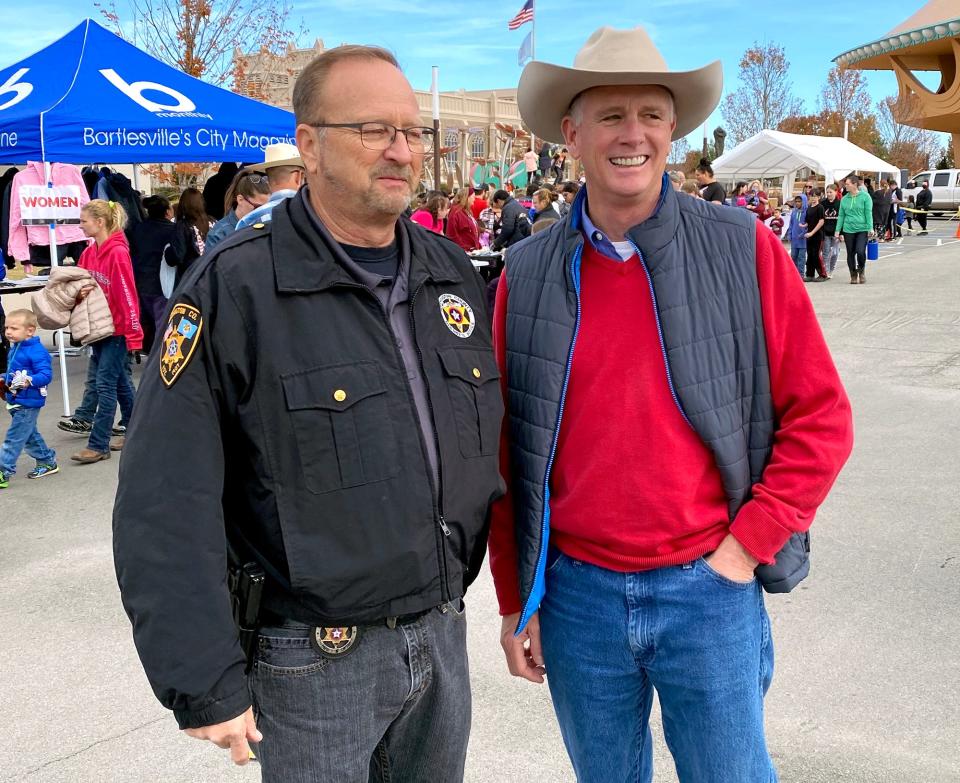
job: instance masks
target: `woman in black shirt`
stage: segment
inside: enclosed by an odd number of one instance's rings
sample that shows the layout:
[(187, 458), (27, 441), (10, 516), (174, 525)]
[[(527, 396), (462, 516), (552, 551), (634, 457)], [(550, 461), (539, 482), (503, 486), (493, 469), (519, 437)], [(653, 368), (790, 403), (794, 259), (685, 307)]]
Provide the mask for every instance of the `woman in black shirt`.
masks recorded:
[(709, 162), (706, 158), (701, 158), (700, 163), (696, 169), (696, 178), (700, 188), (700, 196), (706, 201), (721, 204), (725, 202), (726, 194), (724, 189), (720, 184), (715, 181), (713, 170)]

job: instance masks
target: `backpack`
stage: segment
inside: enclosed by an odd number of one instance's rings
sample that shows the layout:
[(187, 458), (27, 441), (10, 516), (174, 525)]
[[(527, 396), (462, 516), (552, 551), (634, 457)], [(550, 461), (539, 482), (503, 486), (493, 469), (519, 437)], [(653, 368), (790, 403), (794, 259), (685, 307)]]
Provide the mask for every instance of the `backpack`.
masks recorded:
[(515, 228), (518, 233), (522, 235), (523, 238), (530, 236), (531, 230), (531, 223), (528, 215), (522, 211), (517, 214), (515, 225)]

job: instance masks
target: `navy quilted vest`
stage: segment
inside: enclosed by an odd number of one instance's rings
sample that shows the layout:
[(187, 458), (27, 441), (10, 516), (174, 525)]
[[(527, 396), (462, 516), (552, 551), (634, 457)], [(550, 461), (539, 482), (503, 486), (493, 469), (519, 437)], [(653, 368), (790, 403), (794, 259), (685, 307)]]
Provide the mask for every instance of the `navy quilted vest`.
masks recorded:
[[(756, 218), (744, 210), (720, 207), (678, 194), (665, 182), (657, 214), (627, 232), (648, 271), (662, 337), (664, 365), (679, 410), (714, 454), (733, 519), (759, 480), (770, 456), (776, 424), (772, 402), (756, 269)], [(522, 612), (518, 631), (522, 629), (544, 595), (544, 572), (549, 531), (549, 477), (563, 410), (563, 401), (579, 320), (579, 273), (583, 239), (578, 223), (587, 189), (582, 190), (565, 220), (511, 248), (507, 261), (509, 293), (506, 321), (508, 398)], [(777, 558), (777, 565), (758, 567), (758, 577), (769, 592), (787, 592), (808, 574), (808, 537), (795, 535)]]

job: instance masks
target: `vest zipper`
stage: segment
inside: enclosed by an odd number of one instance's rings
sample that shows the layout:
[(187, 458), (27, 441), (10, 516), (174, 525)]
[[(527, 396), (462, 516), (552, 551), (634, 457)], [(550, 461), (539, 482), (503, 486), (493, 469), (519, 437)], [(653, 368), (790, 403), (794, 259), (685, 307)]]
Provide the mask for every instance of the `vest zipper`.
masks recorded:
[[(418, 423), (417, 429), (429, 482), (438, 526), (444, 537), (437, 535), (438, 562), (441, 574), (441, 596), (444, 603), (451, 601), (448, 584), (448, 571), (446, 561), (446, 552), (443, 538), (452, 535), (443, 514), (442, 473), (440, 446), (434, 419), (434, 411), (427, 377), (423, 367), (423, 356), (416, 338), (416, 329), (413, 316), (415, 299), (423, 288), (422, 283), (410, 297), (409, 314), (413, 338), (426, 390), (437, 455), (437, 477), (435, 481), (430, 463), (411, 385), (405, 369), (403, 374), (408, 393), (408, 398)], [(339, 283), (344, 286), (363, 289), (373, 298), (391, 336), (393, 349), (401, 368), (405, 368), (403, 357), (396, 345), (396, 336), (390, 322), (390, 318), (373, 290), (367, 286), (359, 283)]]
[[(545, 473), (543, 488), (544, 505), (541, 522), (541, 536), (533, 587), (535, 587), (545, 568), (547, 550), (544, 545), (545, 540), (548, 541), (549, 515), (549, 482), (556, 453), (560, 429), (572, 365), (573, 354), (579, 331), (581, 318), (580, 273), (580, 267), (583, 245), (582, 240), (576, 249), (571, 262), (571, 271), (577, 299), (577, 315), (569, 349), (563, 385), (561, 393), (551, 449)], [(534, 610), (534, 591), (532, 590), (521, 613), (515, 635), (519, 634), (526, 625)]]
[(657, 300), (650, 272), (642, 253), (630, 237), (628, 235), (627, 239), (637, 254), (646, 276), (653, 304), (656, 325), (669, 389), (674, 402), (683, 419), (691, 428), (695, 430), (680, 403), (673, 381), (672, 374), (665, 345)]

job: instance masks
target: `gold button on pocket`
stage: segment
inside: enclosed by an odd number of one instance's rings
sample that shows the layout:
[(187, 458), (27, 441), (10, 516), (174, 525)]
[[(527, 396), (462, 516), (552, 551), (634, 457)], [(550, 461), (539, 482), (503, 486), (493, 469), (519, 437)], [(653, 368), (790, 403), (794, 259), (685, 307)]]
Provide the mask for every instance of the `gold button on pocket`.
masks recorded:
[(481, 377), (481, 373), (480, 369), (476, 368), (473, 368), (472, 373), (474, 377), (479, 379)]
[(337, 389), (333, 394), (333, 398), (338, 402), (343, 402), (346, 400), (347, 396), (346, 392), (341, 389)]

